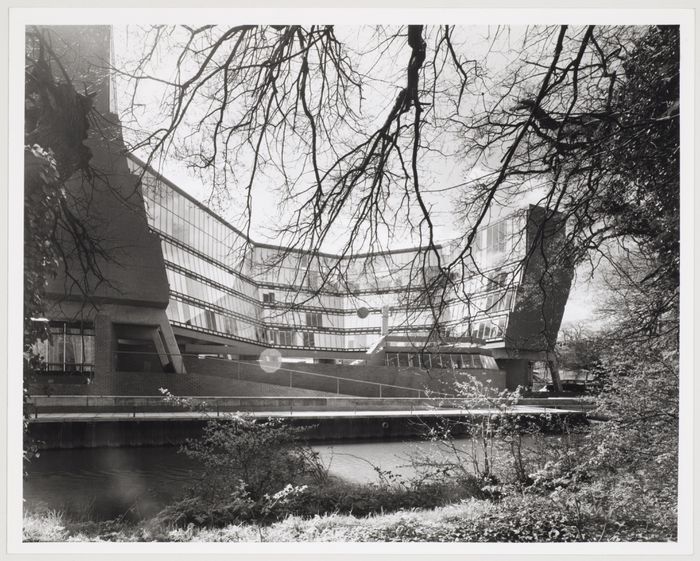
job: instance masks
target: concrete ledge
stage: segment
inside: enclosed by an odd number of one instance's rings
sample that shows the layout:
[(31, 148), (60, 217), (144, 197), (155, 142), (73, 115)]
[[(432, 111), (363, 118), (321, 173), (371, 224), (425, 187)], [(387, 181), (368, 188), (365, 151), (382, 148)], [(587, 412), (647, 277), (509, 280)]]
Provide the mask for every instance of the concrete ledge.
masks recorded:
[[(175, 415), (169, 413), (153, 414), (143, 413), (133, 417), (122, 414), (103, 414), (43, 415), (29, 424), (29, 434), (39, 442), (42, 449), (90, 447), (147, 446), (177, 445), (201, 435), (207, 419), (201, 413), (181, 412)], [(409, 411), (366, 411), (357, 413), (332, 411), (318, 412), (297, 412), (291, 413), (263, 411), (254, 414), (260, 418), (274, 417), (282, 419), (292, 426), (304, 428), (306, 439), (312, 441), (339, 441), (349, 439), (387, 439), (424, 437), (432, 429), (443, 430), (446, 420), (452, 420), (451, 431), (456, 436), (468, 436), (478, 415), (497, 414), (501, 411), (475, 410), (471, 411), (457, 410)], [(587, 423), (585, 415), (579, 412), (570, 412), (562, 410), (549, 411), (533, 408), (523, 408), (512, 413), (537, 422), (545, 432), (560, 432), (564, 420), (568, 423)]]
[[(575, 400), (526, 399), (515, 405), (500, 407), (498, 400), (454, 398), (385, 398), (341, 397), (293, 397), (199, 396), (187, 398), (190, 404), (212, 414), (221, 412), (276, 413), (308, 411), (327, 416), (340, 415), (344, 412), (358, 413), (375, 411), (388, 412), (440, 411), (453, 410), (487, 410), (495, 412), (529, 411), (541, 414), (546, 411), (585, 412), (593, 408), (592, 404)], [(71, 415), (76, 414), (124, 414), (133, 417), (143, 414), (158, 414), (185, 415), (193, 413), (186, 408), (166, 401), (162, 397), (144, 396), (31, 396), (35, 417), (45, 414)], [(199, 410), (194, 415), (203, 415)]]
[(244, 413), (255, 418), (288, 418), (311, 419), (346, 418), (379, 418), (428, 417), (473, 417), (526, 415), (531, 416), (580, 414), (580, 411), (526, 406), (516, 406), (506, 411), (495, 408), (459, 409), (374, 410), (363, 410), (285, 411), (276, 410), (245, 412), (236, 410), (213, 412), (181, 411), (163, 412), (105, 412), (61, 413), (41, 413), (29, 422), (103, 421), (122, 420), (129, 421), (203, 419), (224, 418), (227, 413)]

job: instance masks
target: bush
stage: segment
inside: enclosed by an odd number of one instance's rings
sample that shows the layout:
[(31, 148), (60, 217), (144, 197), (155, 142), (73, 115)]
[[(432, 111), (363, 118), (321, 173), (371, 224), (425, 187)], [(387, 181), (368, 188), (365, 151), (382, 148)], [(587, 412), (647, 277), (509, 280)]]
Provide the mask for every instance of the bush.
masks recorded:
[(162, 510), (148, 525), (152, 528), (161, 527), (184, 528), (190, 525), (213, 528), (253, 521), (262, 524), (268, 524), (291, 515), (307, 517), (333, 513), (344, 513), (362, 516), (415, 508), (435, 508), (466, 497), (482, 497), (481, 484), (474, 476), (464, 474), (454, 478), (443, 478), (437, 481), (421, 479), (405, 481), (390, 473), (377, 469), (381, 482), (377, 484), (361, 485), (330, 478), (318, 455), (303, 442), (304, 429), (289, 427), (280, 420), (257, 421), (249, 416), (229, 415), (208, 421), (202, 437), (188, 441), (181, 451), (202, 464), (201, 476), (182, 499)]
[(276, 494), (253, 499), (242, 486), (232, 494), (205, 497), (192, 495), (165, 508), (151, 523), (152, 527), (167, 525), (180, 529), (189, 525), (211, 528), (250, 522), (269, 524), (292, 515), (306, 518), (331, 514), (345, 514), (361, 517), (412, 509), (428, 509), (447, 505), (465, 498), (483, 498), (487, 495), (480, 490), (480, 482), (475, 478), (426, 483), (419, 480), (391, 484), (357, 484), (329, 478), (315, 484), (294, 487), (290, 484)]
[(189, 440), (182, 449), (183, 453), (202, 464), (202, 475), (195, 487), (196, 495), (207, 499), (233, 496), (243, 500), (247, 497), (254, 501), (278, 492), (289, 484), (297, 485), (312, 481), (324, 480), (327, 474), (316, 453), (300, 440), (305, 430), (286, 426), (280, 419), (269, 419), (265, 421), (257, 421), (253, 418), (239, 415), (229, 415), (221, 419), (212, 419), (206, 424), (202, 438)]
[(305, 516), (314, 516), (332, 513), (347, 514), (360, 517), (412, 509), (430, 509), (446, 505), (464, 498), (484, 498), (485, 494), (481, 491), (478, 479), (471, 477), (451, 481), (427, 482), (419, 480), (400, 481), (390, 485), (382, 484), (353, 484), (342, 481), (330, 481), (322, 485), (308, 487), (304, 494), (298, 496), (287, 508), (285, 514)]
[(159, 541), (252, 542), (256, 541), (299, 542), (531, 542), (636, 541), (664, 541), (673, 537), (660, 528), (650, 526), (640, 518), (624, 514), (625, 520), (606, 517), (584, 506), (580, 518), (564, 503), (547, 496), (512, 496), (500, 501), (466, 499), (434, 510), (416, 509), (360, 517), (343, 514), (329, 514), (309, 518), (290, 515), (271, 523), (236, 523), (205, 527), (193, 523), (177, 526), (163, 522), (159, 524), (153, 522), (147, 527), (112, 523), (90, 524), (65, 524), (61, 517), (41, 516), (25, 517), (25, 541)]
[(228, 414), (224, 417), (208, 420), (201, 438), (188, 440), (180, 451), (194, 459), (202, 466), (201, 476), (188, 491), (184, 498), (160, 512), (151, 525), (157, 526), (163, 524), (181, 527), (191, 524), (202, 526), (221, 526), (247, 520), (257, 520), (263, 522), (277, 518), (277, 512), (285, 512), (285, 506), (306, 489), (306, 484), (323, 482), (327, 477), (327, 471), (318, 459), (318, 455), (301, 440), (304, 430), (287, 426), (279, 419), (258, 421), (251, 417)]

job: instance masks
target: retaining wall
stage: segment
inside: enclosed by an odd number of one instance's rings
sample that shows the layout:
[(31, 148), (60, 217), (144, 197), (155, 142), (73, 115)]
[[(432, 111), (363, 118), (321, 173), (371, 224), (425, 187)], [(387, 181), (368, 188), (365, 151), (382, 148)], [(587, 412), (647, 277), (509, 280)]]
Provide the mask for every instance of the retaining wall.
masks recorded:
[(236, 362), (217, 359), (184, 356), (184, 362), (187, 374), (116, 372), (95, 375), (87, 385), (81, 376), (64, 377), (36, 376), (30, 387), (31, 394), (56, 395), (112, 395), (135, 396), (160, 395), (159, 388), (166, 388), (175, 395), (190, 396), (286, 396), (341, 395), (371, 397), (417, 397), (425, 390), (454, 395), (456, 382), (465, 380), (470, 376), (490, 387), (494, 393), (506, 388), (505, 372), (501, 371), (474, 370), (469, 372), (441, 370), (426, 371), (417, 368), (377, 366), (345, 366), (325, 364), (292, 364), (272, 373), (266, 372), (255, 362)]

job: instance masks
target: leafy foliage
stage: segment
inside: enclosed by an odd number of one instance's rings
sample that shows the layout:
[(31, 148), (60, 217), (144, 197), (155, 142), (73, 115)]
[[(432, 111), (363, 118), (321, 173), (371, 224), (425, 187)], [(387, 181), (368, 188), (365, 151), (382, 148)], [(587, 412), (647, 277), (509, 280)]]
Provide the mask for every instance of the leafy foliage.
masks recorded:
[(72, 524), (60, 518), (25, 517), (25, 539), (35, 541), (52, 541), (56, 538), (69, 541), (100, 541), (235, 542), (502, 542), (561, 542), (594, 541), (599, 537), (606, 541), (664, 541), (669, 537), (653, 527), (630, 523), (611, 524), (601, 519), (591, 520), (584, 535), (579, 534), (574, 519), (556, 509), (546, 499), (511, 497), (499, 503), (470, 499), (432, 510), (414, 509), (365, 517), (334, 513), (310, 518), (291, 515), (271, 524), (233, 523), (212, 527), (205, 527), (194, 524), (178, 527), (166, 523), (143, 526), (109, 523), (98, 525)]
[(183, 447), (182, 452), (199, 463), (202, 469), (201, 476), (183, 501), (166, 510), (162, 515), (178, 524), (194, 521), (200, 524), (220, 524), (236, 520), (256, 519), (265, 520), (284, 504), (305, 491), (305, 483), (325, 479), (326, 473), (316, 454), (299, 440), (304, 430), (287, 426), (279, 419), (258, 420), (241, 415), (227, 415), (222, 418), (213, 418), (208, 421), (201, 438), (189, 440)]
[(186, 455), (202, 463), (206, 473), (200, 484), (199, 490), (204, 496), (219, 495), (222, 490), (232, 486), (235, 491), (241, 480), (244, 484), (247, 492), (254, 498), (260, 498), (266, 493), (274, 493), (285, 487), (286, 483), (296, 481), (309, 476), (323, 477), (324, 470), (311, 450), (297, 442), (304, 430), (286, 426), (280, 419), (271, 419), (260, 422), (244, 416), (233, 416), (225, 419), (211, 419), (206, 425), (202, 438), (188, 441), (183, 450)]
[[(179, 527), (190, 525), (216, 527), (247, 521), (266, 524), (290, 515), (315, 516), (335, 512), (364, 516), (404, 509), (442, 506), (460, 498), (484, 496), (475, 477), (463, 474), (449, 481), (433, 481), (422, 478), (407, 481), (381, 470), (379, 483), (365, 485), (350, 483), (330, 477), (316, 454), (302, 441), (304, 429), (289, 426), (279, 419), (260, 420), (238, 415), (227, 415), (223, 418), (213, 418), (208, 421), (201, 438), (190, 440), (181, 450), (201, 466), (201, 476), (183, 499), (165, 508), (150, 525), (170, 524)], [(166, 391), (167, 399), (188, 405)]]

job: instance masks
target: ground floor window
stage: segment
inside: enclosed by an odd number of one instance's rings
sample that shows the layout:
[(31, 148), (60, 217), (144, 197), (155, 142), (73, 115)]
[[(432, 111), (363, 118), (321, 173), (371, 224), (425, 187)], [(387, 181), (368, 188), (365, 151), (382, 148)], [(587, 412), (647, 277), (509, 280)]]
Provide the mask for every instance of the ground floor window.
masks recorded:
[(49, 326), (49, 339), (42, 341), (38, 341), (33, 348), (34, 352), (42, 357), (43, 362), (42, 367), (44, 371), (55, 373), (94, 373), (95, 351), (95, 334), (93, 324), (84, 322), (51, 322)]
[(493, 357), (485, 355), (473, 354), (452, 354), (430, 353), (386, 353), (386, 366), (401, 366), (416, 367), (426, 369), (436, 368), (457, 370), (462, 369), (498, 369), (497, 363)]

